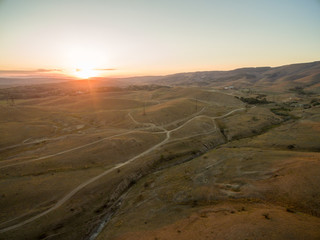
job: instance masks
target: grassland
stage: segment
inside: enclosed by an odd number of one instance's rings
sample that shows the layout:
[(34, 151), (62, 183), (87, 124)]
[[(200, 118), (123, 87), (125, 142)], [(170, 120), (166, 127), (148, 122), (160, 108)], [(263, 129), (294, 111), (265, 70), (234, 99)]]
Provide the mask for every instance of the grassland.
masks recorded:
[(269, 106), (253, 108), (219, 119), (220, 130), (223, 127), (226, 143), (200, 156), (178, 165), (170, 166), (147, 176), (143, 178), (130, 189), (122, 201), (121, 207), (109, 222), (97, 239), (101, 240), (110, 239), (251, 239), (319, 239), (320, 235), (319, 175), (320, 167), (319, 146), (320, 148), (319, 108), (303, 109), (296, 109), (292, 111), (299, 117), (288, 119), (270, 114)]
[[(280, 239), (285, 236), (308, 236), (308, 240), (319, 238), (319, 180), (317, 174), (319, 167), (319, 126), (320, 114), (318, 104), (306, 109), (302, 105), (311, 102), (314, 96), (304, 96), (295, 106), (287, 107), (286, 99), (296, 95), (291, 92), (277, 95), (275, 102), (255, 105), (241, 101), (241, 97), (258, 97), (237, 90), (219, 91), (213, 88), (161, 87), (147, 87), (100, 90), (91, 86), (86, 90), (81, 84), (81, 90), (50, 95), (46, 97), (19, 99), (12, 104), (2, 101), (0, 108), (0, 224), (0, 239), (88, 239), (98, 232), (98, 239), (197, 239), (203, 239), (207, 236), (216, 239), (250, 239), (261, 234), (267, 239)], [(278, 225), (278, 238), (271, 236), (269, 230)], [(246, 226), (234, 223), (248, 221)], [(97, 230), (99, 225), (104, 227), (101, 233)], [(112, 215), (107, 224), (102, 221)], [(257, 235), (246, 236), (247, 231)], [(231, 226), (235, 226), (231, 232), (227, 231)], [(276, 98), (263, 92), (269, 98)]]

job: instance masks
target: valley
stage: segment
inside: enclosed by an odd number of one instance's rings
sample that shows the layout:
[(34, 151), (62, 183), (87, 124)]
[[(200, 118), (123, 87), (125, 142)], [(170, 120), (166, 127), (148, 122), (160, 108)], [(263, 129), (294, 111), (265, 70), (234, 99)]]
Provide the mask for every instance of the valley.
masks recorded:
[[(205, 86), (201, 83), (186, 87), (187, 81), (180, 85), (181, 79), (174, 76), (169, 84), (167, 77), (153, 79), (148, 83), (111, 87), (110, 81), (106, 85), (100, 80), (66, 83), (58, 83), (24, 87), (18, 86), (0, 89), (1, 102), (0, 107), (0, 239), (200, 239), (263, 239), (318, 239), (320, 235), (319, 175), (320, 163), (320, 103), (318, 83), (314, 81), (317, 75), (317, 65), (308, 64), (303, 70), (306, 74), (296, 74), (304, 78), (303, 85), (297, 85), (300, 81), (289, 83), (273, 81), (274, 87), (264, 89), (261, 76), (255, 87), (248, 89), (245, 79), (237, 80), (226, 73), (232, 83), (225, 80), (224, 85), (214, 86), (215, 81)], [(6, 100), (8, 93), (15, 101)], [(315, 88), (310, 88), (309, 79)], [(34, 97), (35, 88), (39, 96)]]

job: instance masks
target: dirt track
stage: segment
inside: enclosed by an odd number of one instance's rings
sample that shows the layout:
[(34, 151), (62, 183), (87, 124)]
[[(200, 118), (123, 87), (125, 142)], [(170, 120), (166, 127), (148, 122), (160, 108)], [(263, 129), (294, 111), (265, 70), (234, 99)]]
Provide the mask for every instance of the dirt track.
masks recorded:
[[(61, 206), (66, 202), (73, 196), (82, 189), (88, 185), (104, 176), (117, 169), (121, 167), (129, 164), (139, 158), (153, 151), (168, 142), (170, 138), (170, 134), (175, 131), (185, 126), (189, 122), (194, 119), (200, 116), (206, 116), (204, 115), (198, 115), (203, 112), (204, 108), (197, 113), (185, 118), (179, 120), (179, 122), (186, 121), (183, 124), (176, 128), (171, 130), (167, 130), (162, 126), (158, 126), (152, 123), (141, 123), (144, 125), (150, 125), (146, 128), (141, 128), (140, 130), (146, 129), (151, 127), (155, 127), (161, 129), (166, 136), (164, 140), (141, 153), (131, 158), (124, 163), (118, 164), (113, 167), (94, 177), (84, 182), (75, 188), (58, 201), (57, 201), (55, 205), (48, 209), (32, 217), (21, 222), (2, 229), (1, 228), (0, 232), (6, 232), (24, 225), (33, 221), (53, 211)], [(83, 145), (53, 154), (34, 159), (16, 163), (5, 165), (0, 167), (0, 169), (8, 167), (37, 161), (53, 157), (59, 155), (77, 150), (103, 141), (114, 137), (119, 136), (125, 135), (133, 132), (138, 130), (131, 130), (124, 133), (119, 134), (108, 137)], [(227, 113), (221, 116), (216, 117), (212, 117), (212, 119), (216, 119), (226, 117), (238, 111), (244, 110), (246, 108), (238, 108)], [(7, 221), (2, 224), (18, 219), (26, 215), (23, 215)], [(137, 124), (142, 124), (135, 120), (129, 112), (129, 117)], [(171, 124), (166, 125), (172, 125)]]

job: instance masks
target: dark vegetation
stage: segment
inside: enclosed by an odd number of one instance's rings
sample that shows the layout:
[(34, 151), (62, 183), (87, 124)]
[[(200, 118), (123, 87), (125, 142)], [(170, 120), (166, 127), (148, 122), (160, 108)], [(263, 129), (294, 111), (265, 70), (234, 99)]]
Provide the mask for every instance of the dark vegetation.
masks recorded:
[(268, 101), (265, 97), (256, 96), (258, 97), (253, 98), (255, 97), (247, 97), (249, 98), (242, 97), (238, 98), (240, 97), (236, 97), (242, 101), (242, 102), (250, 104), (267, 104), (272, 102)]
[(315, 106), (316, 106), (320, 105), (320, 99), (317, 99), (315, 98), (311, 100), (310, 105)]
[(297, 87), (291, 88), (290, 87), (289, 91), (297, 93), (299, 95), (313, 95), (316, 93), (309, 91), (305, 91), (303, 87), (299, 86), (295, 86)]

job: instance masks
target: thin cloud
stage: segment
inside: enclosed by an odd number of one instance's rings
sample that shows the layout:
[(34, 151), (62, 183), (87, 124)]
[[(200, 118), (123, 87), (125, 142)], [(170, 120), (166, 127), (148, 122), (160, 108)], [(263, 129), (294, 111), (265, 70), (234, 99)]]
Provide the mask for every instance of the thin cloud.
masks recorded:
[(118, 69), (115, 68), (108, 68), (104, 69), (93, 69), (96, 71), (113, 71)]
[(59, 69), (38, 69), (37, 72), (60, 72), (63, 70)]
[(60, 69), (37, 69), (35, 70), (0, 70), (0, 74), (34, 74), (38, 73), (53, 72), (62, 72), (62, 70)]

